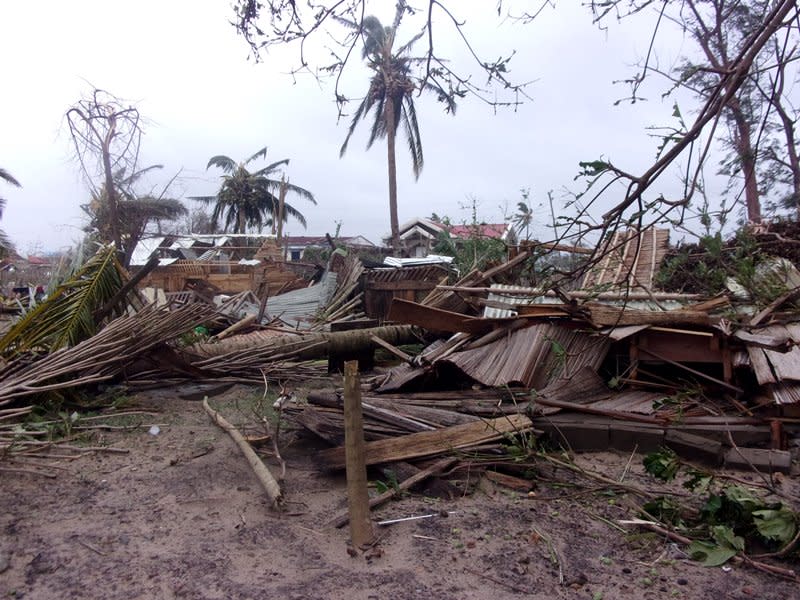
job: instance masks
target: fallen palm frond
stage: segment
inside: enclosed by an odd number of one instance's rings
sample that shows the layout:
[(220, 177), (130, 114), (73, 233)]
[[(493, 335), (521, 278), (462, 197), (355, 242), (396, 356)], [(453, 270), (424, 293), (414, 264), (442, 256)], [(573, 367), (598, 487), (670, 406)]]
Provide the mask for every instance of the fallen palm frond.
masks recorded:
[(104, 307), (123, 287), (128, 276), (116, 257), (116, 249), (112, 246), (104, 246), (70, 278), (57, 287), (49, 297), (18, 320), (5, 336), (0, 339), (0, 354), (10, 358), (31, 351), (53, 352), (66, 347), (73, 346), (95, 334), (103, 325), (95, 318), (95, 312)]
[(23, 356), (9, 363), (0, 373), (0, 406), (8, 404), (17, 398), (50, 391), (105, 381), (121, 373), (131, 362), (155, 347), (174, 339), (215, 315), (215, 311), (211, 306), (189, 305), (174, 311), (169, 311), (149, 306), (133, 315), (117, 318), (97, 334), (71, 347), (58, 349), (32, 362), (28, 356)]

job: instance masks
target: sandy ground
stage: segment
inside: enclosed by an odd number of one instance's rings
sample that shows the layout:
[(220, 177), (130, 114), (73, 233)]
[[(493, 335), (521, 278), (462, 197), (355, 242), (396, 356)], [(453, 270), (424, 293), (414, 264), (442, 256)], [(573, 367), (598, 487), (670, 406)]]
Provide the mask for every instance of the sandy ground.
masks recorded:
[[(538, 482), (535, 497), (485, 485), (470, 495), (444, 500), (416, 493), (375, 510), (375, 520), (430, 514), (437, 516), (377, 528), (381, 540), (368, 552), (347, 553), (348, 529), (335, 529), (326, 524), (346, 506), (343, 477), (318, 472), (314, 455), (322, 445), (314, 439), (287, 432), (282, 440), (287, 467), (285, 512), (271, 511), (257, 481), (230, 438), (210, 422), (197, 401), (182, 400), (163, 392), (137, 396), (135, 404), (160, 411), (146, 423), (160, 423), (160, 434), (150, 435), (147, 427), (104, 433), (102, 442), (131, 451), (126, 454), (94, 454), (72, 462), (53, 480), (21, 474), (0, 474), (0, 598), (81, 599), (175, 598), (396, 599), (577, 598), (594, 600), (684, 598), (786, 599), (798, 597), (796, 585), (746, 568), (705, 568), (686, 559), (679, 548), (650, 534), (620, 532), (607, 522), (633, 516), (623, 497), (604, 494), (596, 490)], [(582, 463), (611, 475), (623, 472), (629, 456), (604, 454), (581, 456)], [(237, 388), (212, 401), (227, 415), (236, 416), (236, 398), (254, 392)], [(629, 478), (645, 483), (636, 459)]]

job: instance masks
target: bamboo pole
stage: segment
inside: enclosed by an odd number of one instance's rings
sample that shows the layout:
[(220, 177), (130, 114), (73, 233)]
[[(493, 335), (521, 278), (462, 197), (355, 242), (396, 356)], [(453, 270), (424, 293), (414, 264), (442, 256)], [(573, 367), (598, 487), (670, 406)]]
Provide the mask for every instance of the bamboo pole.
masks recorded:
[(348, 503), (351, 539), (354, 546), (358, 547), (371, 543), (374, 536), (370, 519), (363, 425), (363, 418), (361, 404), (360, 384), (357, 361), (347, 361), (344, 365), (344, 408), (345, 430), (345, 447)]
[(280, 487), (260, 458), (255, 452), (239, 431), (218, 413), (212, 409), (208, 403), (208, 399), (206, 396), (203, 401), (203, 408), (212, 420), (221, 428), (228, 433), (235, 442), (246, 459), (249, 465), (262, 485), (272, 504), (273, 508), (277, 508), (281, 505), (283, 498)]

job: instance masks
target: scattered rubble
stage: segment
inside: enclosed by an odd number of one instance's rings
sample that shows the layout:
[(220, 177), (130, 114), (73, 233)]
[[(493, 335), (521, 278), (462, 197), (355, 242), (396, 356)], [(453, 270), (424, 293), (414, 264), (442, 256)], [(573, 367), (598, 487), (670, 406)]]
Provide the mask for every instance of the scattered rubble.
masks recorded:
[[(199, 264), (224, 254), (229, 262), (237, 256), (226, 239), (163, 242), (158, 248), (180, 254), (151, 263), (153, 272), (140, 276), (143, 295), (106, 248), (47, 299), (22, 317), (0, 341), (5, 363), (0, 375), (0, 447), (6, 460), (0, 468), (13, 469), (21, 422), (46, 396), (113, 384), (143, 387), (192, 382), (245, 382), (257, 385), (325, 379), (346, 360), (360, 359), (364, 382), (361, 393), (367, 465), (399, 465), (409, 474), (398, 489), (464, 470), (486, 473), (499, 485), (525, 486), (513, 458), (549, 448), (577, 451), (614, 449), (642, 453), (668, 448), (686, 460), (713, 466), (749, 467), (766, 477), (791, 472), (790, 442), (797, 439), (800, 396), (800, 320), (792, 304), (798, 294), (795, 279), (771, 276), (772, 299), (766, 304), (731, 294), (707, 296), (655, 290), (659, 266), (669, 250), (666, 231), (619, 232), (609, 237), (576, 288), (532, 286), (518, 275), (536, 255), (534, 247), (523, 248), (511, 259), (484, 272), (474, 271), (453, 282), (447, 265), (421, 263), (408, 266), (367, 268), (354, 257), (336, 250), (324, 272), (304, 285), (282, 265), (274, 279), (271, 269), (280, 262), (272, 240), (263, 241), (253, 259), (241, 258), (238, 264), (251, 270), (246, 283), (233, 271), (210, 277), (215, 268)], [(339, 388), (317, 389), (278, 407), (283, 416), (335, 446), (318, 454), (322, 469), (345, 467), (343, 391)], [(393, 366), (366, 373), (376, 350), (391, 358)], [(274, 481), (267, 485), (274, 505), (283, 497)], [(59, 331), (45, 324), (68, 323)], [(795, 536), (781, 551), (798, 544)]]

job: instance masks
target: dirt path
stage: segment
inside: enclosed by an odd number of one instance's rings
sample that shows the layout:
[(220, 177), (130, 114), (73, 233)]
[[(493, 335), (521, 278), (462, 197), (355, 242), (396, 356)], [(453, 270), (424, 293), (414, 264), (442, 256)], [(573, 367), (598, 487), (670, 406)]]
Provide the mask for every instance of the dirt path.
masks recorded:
[[(25, 475), (0, 475), (0, 597), (106, 599), (153, 598), (228, 599), (232, 598), (337, 599), (462, 599), (543, 598), (618, 599), (702, 598), (781, 599), (794, 597), (797, 586), (748, 569), (706, 569), (686, 559), (678, 548), (649, 534), (624, 535), (603, 521), (631, 517), (619, 498), (562, 487), (541, 485), (535, 498), (499, 489), (486, 489), (452, 501), (412, 495), (377, 510), (379, 520), (431, 513), (438, 516), (380, 528), (377, 549), (354, 557), (347, 554), (347, 529), (329, 528), (326, 523), (346, 506), (343, 478), (319, 474), (314, 461), (318, 443), (303, 437), (283, 450), (288, 466), (285, 494), (288, 501), (286, 513), (271, 512), (259, 486), (231, 440), (208, 419), (198, 402), (171, 399), (163, 393), (137, 397), (137, 403), (158, 408), (161, 433), (151, 436), (146, 429), (106, 434), (104, 442), (131, 450), (128, 454), (97, 454), (74, 461), (54, 481)], [(606, 455), (582, 458), (610, 472), (619, 473), (629, 457)], [(215, 405), (230, 408), (241, 388), (214, 400)]]

